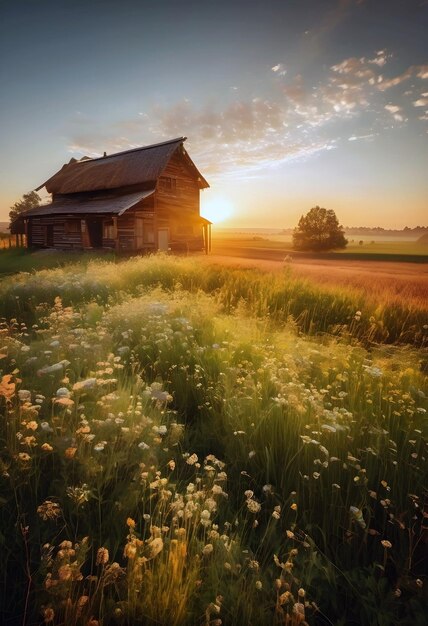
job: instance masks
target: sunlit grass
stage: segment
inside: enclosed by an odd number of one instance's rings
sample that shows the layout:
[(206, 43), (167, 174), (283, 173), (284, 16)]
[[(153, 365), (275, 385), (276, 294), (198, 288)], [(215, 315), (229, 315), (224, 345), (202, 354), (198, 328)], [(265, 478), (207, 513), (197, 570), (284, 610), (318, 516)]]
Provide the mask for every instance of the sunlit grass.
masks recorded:
[(425, 583), (423, 566), (424, 522), (423, 506), (426, 483), (426, 382), (423, 371), (424, 308), (402, 308), (393, 319), (393, 302), (358, 302), (358, 293), (322, 289), (284, 274), (269, 280), (260, 272), (198, 266), (193, 260), (157, 257), (114, 264), (95, 262), (5, 279), (0, 286), (3, 320), (0, 344), (1, 471), (2, 593), (0, 601), (5, 619), (23, 622), (101, 626), (120, 624), (299, 624), (306, 623), (423, 624)]

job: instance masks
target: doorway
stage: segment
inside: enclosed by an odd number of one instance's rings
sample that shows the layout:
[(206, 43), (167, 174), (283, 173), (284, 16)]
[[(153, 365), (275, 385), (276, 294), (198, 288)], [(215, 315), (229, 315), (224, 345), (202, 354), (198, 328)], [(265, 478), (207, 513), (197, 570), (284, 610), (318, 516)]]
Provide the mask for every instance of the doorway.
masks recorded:
[(164, 229), (158, 229), (158, 250), (160, 251), (167, 252), (169, 248), (169, 238), (168, 229), (166, 228)]
[(86, 219), (87, 231), (88, 231), (89, 243), (90, 247), (95, 248), (101, 248), (103, 241), (103, 227), (101, 219)]
[(45, 247), (46, 247), (50, 248), (54, 246), (54, 228), (53, 224), (49, 224), (44, 226), (44, 241)]

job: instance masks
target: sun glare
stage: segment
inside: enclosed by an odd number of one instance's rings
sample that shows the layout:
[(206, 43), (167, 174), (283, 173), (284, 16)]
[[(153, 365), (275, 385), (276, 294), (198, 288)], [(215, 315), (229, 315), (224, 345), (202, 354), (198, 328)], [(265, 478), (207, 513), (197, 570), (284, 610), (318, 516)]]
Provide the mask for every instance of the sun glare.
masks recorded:
[(204, 198), (201, 198), (201, 215), (214, 223), (216, 223), (224, 221), (231, 217), (235, 212), (235, 208), (231, 200), (223, 196), (214, 196), (204, 201)]

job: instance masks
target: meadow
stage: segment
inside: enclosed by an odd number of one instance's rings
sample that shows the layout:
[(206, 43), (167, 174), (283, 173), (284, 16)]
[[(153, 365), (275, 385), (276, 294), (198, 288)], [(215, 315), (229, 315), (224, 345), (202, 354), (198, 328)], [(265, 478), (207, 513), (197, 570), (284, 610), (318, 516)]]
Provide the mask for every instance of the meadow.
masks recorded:
[(217, 254), (230, 254), (234, 256), (244, 256), (250, 258), (263, 258), (280, 259), (287, 255), (291, 255), (297, 259), (314, 258), (342, 261), (347, 260), (356, 260), (424, 263), (428, 263), (428, 246), (410, 238), (388, 237), (360, 235), (347, 235), (348, 243), (345, 249), (316, 254), (309, 252), (296, 252), (293, 247), (291, 234), (276, 234), (242, 233), (231, 232), (213, 229), (213, 252)]
[(4, 624), (43, 624), (83, 626), (146, 625), (310, 625), (415, 626), (426, 624), (428, 515), (427, 428), (428, 314), (425, 300), (407, 299), (384, 292), (317, 284), (295, 275), (288, 265), (274, 273), (159, 255), (114, 263), (104, 259), (5, 276), (0, 283), (0, 471), (0, 541), (1, 575), (0, 602)]

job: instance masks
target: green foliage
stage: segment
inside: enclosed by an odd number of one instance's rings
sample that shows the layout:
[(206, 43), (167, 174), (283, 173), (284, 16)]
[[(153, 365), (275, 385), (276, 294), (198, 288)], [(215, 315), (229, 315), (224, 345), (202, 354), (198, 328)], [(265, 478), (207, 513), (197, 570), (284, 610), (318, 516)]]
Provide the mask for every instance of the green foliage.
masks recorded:
[(309, 211), (306, 215), (301, 217), (298, 224), (293, 234), (293, 245), (294, 249), (304, 251), (313, 251), (318, 252), (344, 248), (346, 247), (347, 241), (344, 236), (343, 227), (339, 225), (338, 220), (334, 211), (316, 206)]
[(34, 190), (23, 195), (21, 200), (17, 201), (11, 208), (9, 213), (10, 223), (12, 224), (17, 217), (23, 212), (36, 207), (39, 206), (41, 198)]

